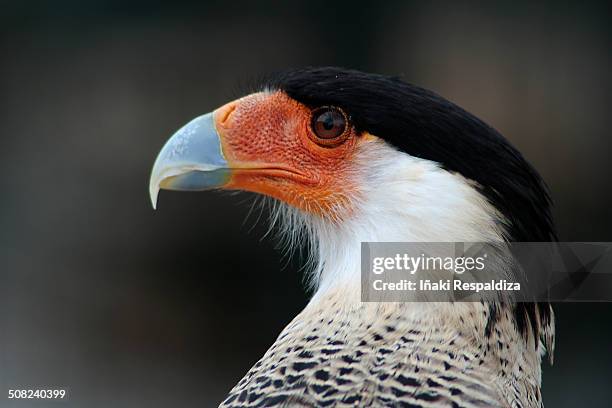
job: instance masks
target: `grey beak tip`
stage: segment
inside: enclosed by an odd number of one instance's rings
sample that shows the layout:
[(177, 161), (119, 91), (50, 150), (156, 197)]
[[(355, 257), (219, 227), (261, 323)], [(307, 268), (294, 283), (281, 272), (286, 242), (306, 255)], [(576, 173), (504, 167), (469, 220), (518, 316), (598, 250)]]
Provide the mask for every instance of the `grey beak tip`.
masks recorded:
[(157, 204), (158, 200), (159, 188), (157, 185), (151, 185), (149, 191), (149, 195), (151, 202), (153, 210), (157, 210)]

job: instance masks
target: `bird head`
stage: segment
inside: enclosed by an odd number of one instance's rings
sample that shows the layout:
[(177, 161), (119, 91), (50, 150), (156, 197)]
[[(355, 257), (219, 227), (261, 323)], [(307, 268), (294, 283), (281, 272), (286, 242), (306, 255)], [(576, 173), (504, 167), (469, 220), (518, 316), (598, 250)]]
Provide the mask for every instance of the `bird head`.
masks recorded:
[(154, 167), (150, 188), (154, 205), (159, 188), (182, 190), (218, 188), (256, 192), (275, 198), (306, 213), (325, 218), (332, 222), (338, 222), (352, 212), (351, 202), (361, 195), (358, 188), (359, 172), (358, 153), (376, 139), (357, 132), (348, 115), (342, 108), (334, 106), (309, 107), (293, 99), (281, 91), (261, 91), (229, 103), (210, 113), (196, 119), (177, 132), (164, 147)]
[(256, 92), (229, 103), (186, 124), (169, 139), (155, 161), (150, 182), (150, 195), (155, 207), (159, 190), (192, 190), (221, 189), (250, 191), (271, 197), (281, 204), (291, 229), (304, 229), (315, 243), (318, 281), (332, 268), (336, 277), (358, 268), (360, 241), (480, 242), (501, 241), (547, 241), (554, 237), (547, 191), (540, 177), (516, 149), (495, 130), (464, 110), (434, 93), (392, 77), (328, 67), (293, 70), (269, 77)]

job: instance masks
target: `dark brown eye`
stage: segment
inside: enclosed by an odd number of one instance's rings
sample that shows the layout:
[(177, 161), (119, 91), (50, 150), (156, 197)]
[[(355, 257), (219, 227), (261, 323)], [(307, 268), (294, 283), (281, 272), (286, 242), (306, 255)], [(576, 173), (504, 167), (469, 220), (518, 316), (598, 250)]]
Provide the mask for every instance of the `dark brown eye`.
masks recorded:
[(333, 107), (325, 107), (317, 109), (313, 114), (311, 127), (314, 133), (319, 139), (328, 140), (335, 139), (343, 135), (347, 128), (347, 116), (340, 110)]

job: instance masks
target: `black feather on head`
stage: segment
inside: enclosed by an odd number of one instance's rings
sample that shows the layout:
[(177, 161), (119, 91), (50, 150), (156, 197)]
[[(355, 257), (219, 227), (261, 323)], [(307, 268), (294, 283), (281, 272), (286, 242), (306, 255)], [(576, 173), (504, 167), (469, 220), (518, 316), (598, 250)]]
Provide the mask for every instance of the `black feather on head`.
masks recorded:
[(264, 85), (268, 88), (282, 90), (295, 100), (312, 107), (326, 105), (338, 106), (347, 112), (358, 131), (364, 131), (383, 139), (400, 150), (412, 156), (437, 162), (449, 171), (458, 173), (466, 178), (477, 182), (479, 190), (505, 218), (505, 229), (508, 241), (550, 241), (556, 239), (550, 211), (551, 202), (546, 186), (536, 171), (510, 143), (498, 132), (473, 115), (431, 91), (403, 82), (399, 78), (331, 67), (290, 70), (277, 74), (266, 80)]

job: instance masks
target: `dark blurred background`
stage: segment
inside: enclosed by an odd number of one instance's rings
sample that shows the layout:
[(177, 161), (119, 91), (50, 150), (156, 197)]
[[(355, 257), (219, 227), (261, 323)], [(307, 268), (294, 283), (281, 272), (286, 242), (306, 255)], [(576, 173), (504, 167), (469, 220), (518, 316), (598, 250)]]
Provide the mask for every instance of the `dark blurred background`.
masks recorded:
[[(163, 142), (183, 123), (240, 95), (242, 84), (271, 71), (307, 65), (337, 65), (402, 76), (408, 81), (430, 88), (480, 116), (502, 132), (534, 163), (551, 187), (560, 236), (567, 241), (612, 241), (611, 168), (611, 12), (607, 3), (545, 4), (499, 2), (494, 5), (395, 1), (362, 3), (354, 1), (248, 2), (123, 2), (119, 0), (0, 1), (0, 368), (0, 406), (11, 406), (6, 397), (8, 388), (66, 387), (68, 402), (20, 401), (14, 406), (119, 407), (214, 407), (274, 340), (277, 334), (307, 302), (298, 260), (287, 260), (276, 250), (274, 238), (261, 239), (267, 229), (265, 219), (256, 224), (257, 210), (245, 221), (252, 199), (249, 195), (161, 193), (159, 211), (152, 211), (147, 190), (150, 167)], [(608, 406), (612, 400), (612, 304), (558, 304), (557, 310), (557, 347), (554, 367), (545, 366), (543, 394), (548, 407)]]

